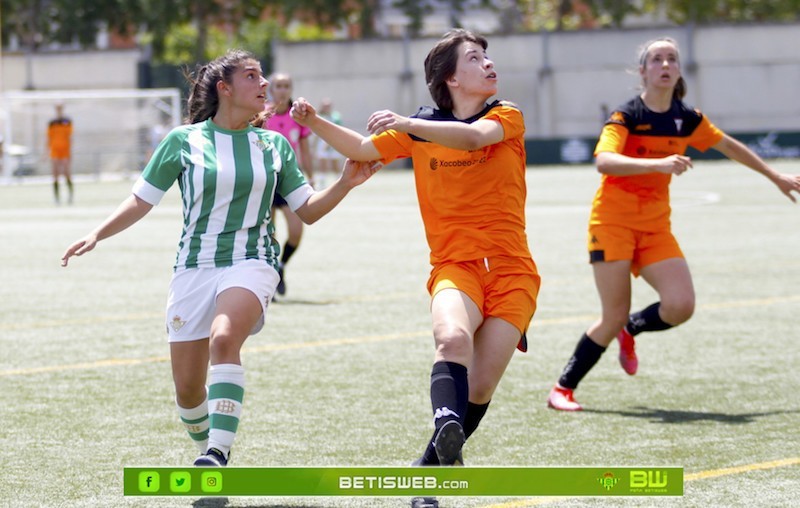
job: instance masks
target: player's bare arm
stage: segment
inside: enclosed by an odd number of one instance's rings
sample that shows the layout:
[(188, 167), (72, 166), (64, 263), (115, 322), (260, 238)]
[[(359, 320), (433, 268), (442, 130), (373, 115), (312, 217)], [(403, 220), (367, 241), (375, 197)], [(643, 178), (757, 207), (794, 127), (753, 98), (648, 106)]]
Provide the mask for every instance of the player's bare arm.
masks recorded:
[(712, 147), (730, 159), (738, 162), (762, 174), (768, 178), (793, 202), (798, 202), (792, 192), (796, 192), (800, 194), (800, 175), (795, 175), (779, 173), (767, 165), (765, 161), (745, 145), (739, 141), (725, 134), (722, 140)]
[(364, 136), (352, 130), (329, 121), (317, 115), (316, 110), (307, 100), (302, 97), (294, 101), (291, 111), (291, 116), (300, 124), (308, 127), (319, 137), (344, 156), (356, 161), (370, 161), (380, 159), (381, 156), (369, 137)]
[(647, 159), (630, 157), (619, 153), (611, 152), (599, 152), (596, 158), (597, 168), (600, 173), (618, 176), (628, 176), (656, 172), (679, 175), (684, 173), (693, 166), (691, 158), (684, 155), (675, 154), (662, 158)]
[(305, 224), (312, 224), (328, 213), (354, 188), (367, 180), (383, 166), (379, 161), (355, 161), (348, 159), (345, 163), (341, 177), (332, 185), (313, 194), (306, 203), (299, 207), (295, 212)]
[(374, 112), (370, 117), (367, 126), (369, 133), (378, 134), (390, 130), (405, 132), (447, 147), (462, 150), (477, 150), (487, 146), (501, 142), (504, 137), (504, 129), (498, 121), (482, 119), (469, 124), (455, 121), (441, 122), (403, 116), (388, 110)]
[(141, 219), (151, 210), (153, 206), (135, 195), (131, 195), (124, 201), (119, 206), (115, 212), (111, 215), (99, 226), (92, 232), (83, 238), (73, 243), (65, 252), (61, 259), (61, 265), (65, 268), (68, 264), (69, 258), (73, 256), (80, 256), (94, 249), (97, 243), (126, 229)]

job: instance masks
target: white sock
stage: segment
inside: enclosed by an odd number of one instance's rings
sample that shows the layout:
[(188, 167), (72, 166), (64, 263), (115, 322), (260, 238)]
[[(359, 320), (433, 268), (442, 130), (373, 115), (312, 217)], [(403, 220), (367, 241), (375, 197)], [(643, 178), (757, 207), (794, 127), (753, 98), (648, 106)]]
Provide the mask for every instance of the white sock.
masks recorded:
[(209, 421), (208, 448), (217, 448), (227, 457), (233, 443), (241, 414), (245, 380), (243, 366), (235, 364), (219, 364), (210, 366), (208, 403)]
[(205, 453), (207, 449), (209, 428), (208, 398), (207, 394), (205, 400), (198, 406), (194, 408), (184, 408), (176, 404), (181, 420), (193, 442), (197, 445), (200, 452)]

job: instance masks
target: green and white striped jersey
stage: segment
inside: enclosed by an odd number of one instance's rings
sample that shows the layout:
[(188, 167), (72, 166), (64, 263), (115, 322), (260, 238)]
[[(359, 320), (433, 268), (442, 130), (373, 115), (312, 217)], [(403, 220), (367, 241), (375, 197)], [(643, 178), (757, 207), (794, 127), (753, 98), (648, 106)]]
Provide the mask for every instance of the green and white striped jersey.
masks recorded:
[(283, 196), (293, 211), (302, 206), (314, 192), (299, 169), (295, 154), (286, 138), (277, 133), (253, 127), (235, 131), (223, 129), (210, 120), (173, 129), (160, 144), (134, 186), (133, 194), (155, 206), (177, 179), (180, 188), (183, 205), (183, 228), (174, 269), (229, 266), (244, 259), (262, 259), (276, 267), (280, 247), (274, 236), (275, 228), (270, 209), (276, 192)]

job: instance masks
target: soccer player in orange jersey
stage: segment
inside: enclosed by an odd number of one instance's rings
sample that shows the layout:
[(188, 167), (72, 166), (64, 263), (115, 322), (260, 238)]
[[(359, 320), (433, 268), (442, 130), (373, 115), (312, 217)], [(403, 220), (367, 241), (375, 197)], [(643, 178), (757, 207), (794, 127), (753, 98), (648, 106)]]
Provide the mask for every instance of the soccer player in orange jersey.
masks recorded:
[(71, 177), (71, 148), (72, 122), (69, 118), (64, 116), (63, 112), (64, 108), (63, 104), (56, 104), (56, 117), (49, 122), (47, 136), (49, 153), (51, 160), (51, 165), (53, 181), (54, 198), (56, 204), (60, 204), (59, 179), (62, 175), (66, 182), (68, 189), (68, 202), (72, 204), (74, 193), (73, 183)]
[(523, 113), (513, 104), (498, 100), (486, 103), (497, 91), (498, 74), (486, 53), (487, 41), (482, 37), (460, 29), (448, 32), (429, 53), (425, 61), (426, 82), (438, 109), (423, 107), (414, 116), (405, 117), (390, 111), (375, 112), (368, 121), (369, 138), (321, 118), (307, 101), (300, 99), (293, 106), (293, 115), (337, 151), (354, 160), (379, 159), (387, 163), (398, 158), (412, 158), (417, 194), (433, 267), (429, 280), (435, 349), (430, 388), (435, 432), (417, 465), (452, 465), (461, 462), (461, 449), (465, 441), (477, 427), (517, 346), (523, 351), (527, 348), (525, 334), (535, 310), (540, 280), (528, 247), (524, 210), (526, 201), (524, 131)]
[[(642, 332), (665, 330), (687, 321), (694, 311), (695, 297), (689, 268), (678, 244), (671, 231), (669, 185), (672, 175), (681, 175), (692, 167), (692, 160), (684, 154), (689, 145), (703, 151), (712, 148), (765, 176), (793, 201), (792, 191), (800, 193), (800, 176), (777, 173), (745, 145), (722, 132), (701, 113), (682, 102), (687, 87), (681, 75), (679, 50), (674, 40), (665, 38), (647, 42), (640, 51), (639, 68), (643, 90), (641, 94), (612, 112), (603, 129), (595, 151), (598, 172), (602, 173), (602, 183), (594, 198), (589, 227), (588, 248), (602, 307), (601, 317), (583, 335), (557, 383), (548, 396), (548, 406), (557, 410), (576, 411), (582, 408), (574, 399), (573, 390), (594, 365), (615, 337), (620, 342), (619, 362), (628, 374), (635, 375), (638, 365), (633, 337)], [(631, 301), (631, 274), (641, 277), (658, 292), (659, 301), (629, 316)]]

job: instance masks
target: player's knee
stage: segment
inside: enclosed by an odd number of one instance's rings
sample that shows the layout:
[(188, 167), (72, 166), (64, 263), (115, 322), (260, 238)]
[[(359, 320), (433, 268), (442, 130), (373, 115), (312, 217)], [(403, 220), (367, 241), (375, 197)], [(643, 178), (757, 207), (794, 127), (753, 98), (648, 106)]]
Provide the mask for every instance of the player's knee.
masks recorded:
[(229, 332), (221, 332), (213, 333), (212, 331), (212, 336), (210, 337), (209, 350), (211, 358), (228, 358), (234, 355), (238, 354), (238, 350), (240, 346), (240, 342)]
[(662, 300), (659, 310), (662, 320), (672, 325), (678, 325), (690, 319), (693, 314), (695, 307), (695, 301), (693, 297), (685, 297), (678, 299), (673, 299), (666, 301)]
[(602, 320), (602, 324), (610, 330), (621, 330), (627, 323), (629, 319), (629, 309), (625, 308), (626, 309), (621, 309), (611, 312), (604, 312)]
[(436, 342), (437, 356), (450, 360), (468, 358), (471, 354), (471, 338), (467, 331), (458, 327), (444, 326), (437, 326), (434, 330), (434, 337)]
[(179, 379), (175, 378), (176, 401), (179, 406), (185, 408), (193, 408), (198, 406), (205, 400), (206, 394), (205, 384), (202, 380), (190, 379)]

